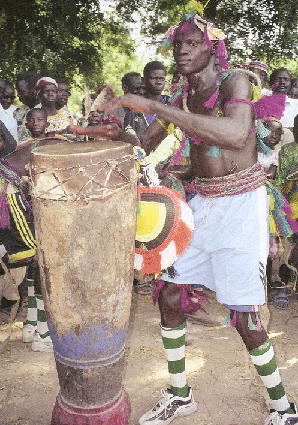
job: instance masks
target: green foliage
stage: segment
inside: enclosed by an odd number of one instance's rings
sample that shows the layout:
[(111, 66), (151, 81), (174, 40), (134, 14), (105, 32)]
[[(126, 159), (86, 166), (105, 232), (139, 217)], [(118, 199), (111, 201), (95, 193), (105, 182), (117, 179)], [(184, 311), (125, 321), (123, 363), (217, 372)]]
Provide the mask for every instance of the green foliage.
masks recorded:
[[(229, 36), (228, 41), (232, 61), (241, 62), (249, 58), (256, 58), (270, 63), (277, 59), (296, 58), (298, 41), (298, 25), (297, 0), (247, 0), (210, 0), (204, 12), (205, 16), (211, 20), (219, 23), (220, 28), (224, 30)], [(170, 6), (168, 0), (137, 0), (133, 2), (129, 0), (119, 0), (117, 8), (118, 12), (125, 21), (133, 21), (134, 13), (138, 12), (142, 14), (143, 33), (151, 36), (157, 47), (160, 40), (160, 36), (166, 31), (168, 27), (177, 23), (184, 14), (190, 1), (186, 0), (171, 0)], [(206, 4), (207, 0), (200, 2)]]
[(222, 22), (223, 28), (229, 36), (230, 51), (236, 59), (246, 59), (247, 57), (255, 59), (263, 60), (269, 65), (275, 60), (295, 57), (297, 54), (298, 31), (297, 33), (298, 18), (296, 10), (297, 6), (296, 1), (291, 0), (284, 2), (273, 0), (251, 0), (249, 1), (237, 0), (232, 1), (224, 0), (218, 3), (217, 12), (217, 18), (219, 22)]
[(103, 16), (100, 12), (95, 0), (83, 0), (79, 1), (67, 0), (60, 1), (56, 0), (9, 0), (9, 2), (1, 2), (0, 17), (0, 64), (2, 74), (11, 79), (18, 72), (28, 69), (37, 70), (44, 75), (50, 74), (64, 76), (70, 80), (75, 73), (91, 74), (94, 64), (101, 65), (100, 43), (101, 34), (103, 27)]

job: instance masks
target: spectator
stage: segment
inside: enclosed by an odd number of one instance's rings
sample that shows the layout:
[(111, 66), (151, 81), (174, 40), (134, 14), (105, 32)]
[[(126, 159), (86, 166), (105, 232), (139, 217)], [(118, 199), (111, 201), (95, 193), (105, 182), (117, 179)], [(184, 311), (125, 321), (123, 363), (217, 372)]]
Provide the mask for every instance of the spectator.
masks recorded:
[[(153, 100), (157, 101), (163, 104), (167, 104), (169, 100), (169, 96), (162, 94), (165, 86), (166, 80), (166, 74), (167, 76), (166, 70), (164, 66), (161, 62), (157, 61), (153, 61), (147, 63), (144, 68), (144, 78), (146, 90), (146, 97)], [(155, 120), (156, 114), (145, 114), (146, 119), (149, 125)]]
[(291, 75), (286, 68), (280, 68), (273, 71), (270, 77), (270, 86), (272, 89), (273, 93), (283, 93), (287, 95), (286, 102), (285, 110), (281, 121), (284, 128), (288, 128), (292, 131), (293, 129), (295, 116), (298, 114), (298, 100), (288, 97), (288, 93), (290, 92), (291, 86)]
[(17, 75), (16, 86), (17, 93), (20, 101), (23, 105), (17, 108), (14, 112), (14, 117), (17, 121), (18, 141), (20, 143), (25, 140), (29, 137), (29, 132), (26, 126), (26, 116), (29, 110), (33, 108), (37, 105), (38, 101), (35, 96), (34, 88), (36, 84), (40, 77), (40, 75), (35, 72), (31, 71), (26, 71)]
[(15, 140), (18, 142), (17, 126), (17, 122), (13, 115), (14, 111), (18, 108), (13, 104), (15, 99), (15, 92), (13, 84), (10, 82), (6, 82), (6, 83), (2, 97), (1, 103), (0, 114), (0, 119), (4, 124)]

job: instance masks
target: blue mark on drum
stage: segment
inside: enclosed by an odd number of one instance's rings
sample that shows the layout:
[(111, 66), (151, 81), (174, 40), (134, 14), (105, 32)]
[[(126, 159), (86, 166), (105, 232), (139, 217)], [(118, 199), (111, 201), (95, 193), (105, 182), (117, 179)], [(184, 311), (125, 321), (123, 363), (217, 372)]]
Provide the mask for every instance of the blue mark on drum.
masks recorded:
[(84, 369), (95, 368), (115, 363), (123, 356), (125, 347), (125, 341), (128, 325), (121, 330), (113, 328), (112, 324), (108, 324), (96, 326), (83, 330), (74, 325), (73, 331), (65, 335), (59, 335), (52, 323), (48, 321), (49, 329), (54, 348), (54, 354), (57, 361), (67, 366)]

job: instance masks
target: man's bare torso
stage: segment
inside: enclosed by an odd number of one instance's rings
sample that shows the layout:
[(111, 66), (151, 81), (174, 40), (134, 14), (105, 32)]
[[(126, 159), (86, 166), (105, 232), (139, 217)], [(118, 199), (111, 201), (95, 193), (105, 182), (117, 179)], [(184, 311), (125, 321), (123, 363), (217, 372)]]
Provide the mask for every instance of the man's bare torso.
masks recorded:
[[(207, 155), (212, 145), (205, 143), (202, 139), (199, 145), (191, 141), (191, 152), (192, 172), (198, 177), (203, 177), (208, 178), (222, 176), (245, 169), (257, 162), (256, 136), (255, 131), (252, 131), (248, 137), (243, 148), (235, 150), (220, 148), (220, 156), (217, 158)], [(204, 104), (216, 90), (216, 75), (214, 75), (215, 83), (211, 84), (210, 88), (201, 92), (199, 91), (192, 93), (190, 89), (187, 103), (189, 111), (193, 113), (208, 116), (212, 116), (216, 117), (217, 111), (216, 104), (213, 109), (209, 109), (203, 106)], [(220, 108), (224, 113), (224, 106), (227, 100), (230, 100), (230, 88), (233, 83), (231, 80), (234, 76), (230, 76), (221, 84), (219, 94), (219, 104)], [(251, 123), (251, 128), (254, 129), (254, 121), (252, 118)], [(218, 133), (218, 140), (220, 140), (221, 135)], [(239, 121), (239, 128), (241, 124)]]

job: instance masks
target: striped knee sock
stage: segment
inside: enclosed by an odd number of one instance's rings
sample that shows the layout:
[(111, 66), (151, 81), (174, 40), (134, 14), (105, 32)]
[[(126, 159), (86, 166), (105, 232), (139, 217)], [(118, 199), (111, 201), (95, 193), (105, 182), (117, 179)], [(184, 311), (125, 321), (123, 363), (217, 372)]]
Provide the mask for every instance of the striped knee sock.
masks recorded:
[(186, 324), (184, 321), (179, 327), (175, 328), (165, 328), (161, 326), (161, 333), (164, 347), (166, 352), (166, 356), (168, 361), (168, 367), (170, 378), (171, 390), (176, 394), (182, 397), (186, 397), (188, 394), (188, 386), (186, 381), (185, 362), (185, 332)]
[(249, 353), (254, 364), (260, 377), (268, 392), (271, 402), (272, 408), (277, 411), (281, 413), (293, 413), (288, 400), (282, 383), (277, 365), (273, 348), (271, 342), (268, 338), (262, 345), (248, 352)]
[(34, 285), (34, 279), (28, 279), (27, 277), (26, 281), (28, 288), (28, 310), (27, 314), (26, 325), (31, 324), (29, 325), (36, 326), (37, 324), (37, 306), (35, 294)]
[(46, 314), (44, 309), (44, 305), (43, 298), (41, 294), (36, 294), (37, 308), (37, 327), (36, 331), (39, 333), (40, 337), (44, 339), (45, 338), (49, 336), (49, 332), (47, 323)]

